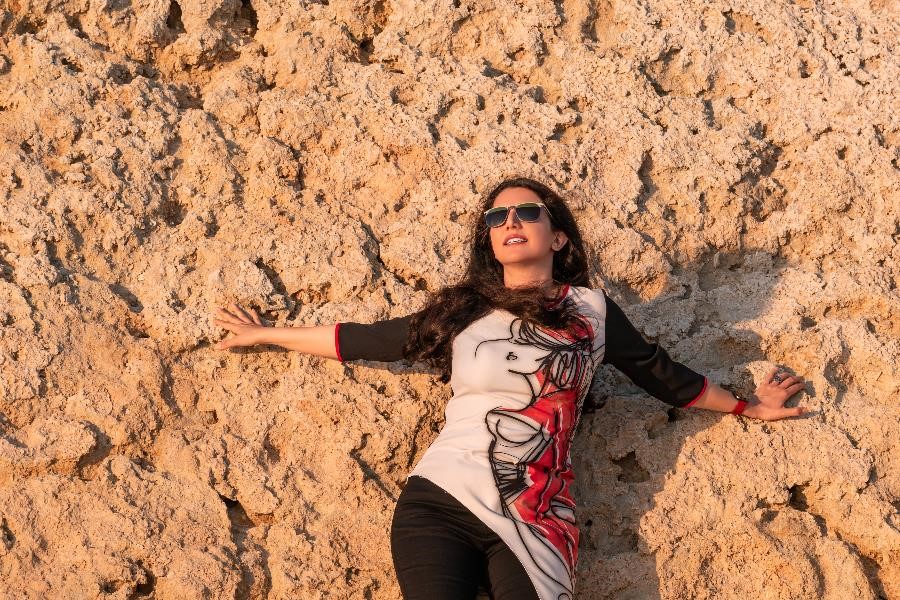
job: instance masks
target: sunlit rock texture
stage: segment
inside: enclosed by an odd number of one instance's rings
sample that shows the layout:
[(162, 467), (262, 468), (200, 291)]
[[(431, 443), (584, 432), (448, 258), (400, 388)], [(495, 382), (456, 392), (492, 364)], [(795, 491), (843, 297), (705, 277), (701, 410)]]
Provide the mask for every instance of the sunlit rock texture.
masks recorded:
[(269, 346), (219, 352), (212, 347), (226, 333), (212, 322), (214, 307), (233, 301), (257, 308), (276, 326), (364, 322), (407, 314), (463, 271), (466, 234), (482, 194), (505, 177), (520, 173), (547, 181), (570, 200), (590, 249), (593, 286), (607, 289), (646, 336), (713, 380), (750, 392), (774, 363), (807, 377), (808, 391), (795, 400), (815, 409), (807, 416), (770, 423), (715, 412), (670, 409), (606, 366), (599, 370), (573, 451), (580, 536), (578, 599), (900, 599), (900, 318), (900, 100), (900, 14), (891, 0), (704, 1), (363, 0), (6, 0), (0, 3), (0, 598), (143, 598), (400, 599), (389, 552), (390, 516), (407, 474), (439, 430), (451, 390), (423, 365), (333, 361)]

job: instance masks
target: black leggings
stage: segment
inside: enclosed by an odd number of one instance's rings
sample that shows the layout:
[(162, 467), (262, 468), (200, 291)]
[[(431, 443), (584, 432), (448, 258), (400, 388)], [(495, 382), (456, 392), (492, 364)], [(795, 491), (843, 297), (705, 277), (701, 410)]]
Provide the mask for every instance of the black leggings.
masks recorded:
[(410, 476), (398, 499), (391, 525), (391, 548), (394, 565), (401, 591), (405, 600), (473, 600), (479, 591), (488, 591), (492, 600), (539, 600), (535, 590), (524, 568), (507, 545), (488, 527), (450, 494), (426, 478)]

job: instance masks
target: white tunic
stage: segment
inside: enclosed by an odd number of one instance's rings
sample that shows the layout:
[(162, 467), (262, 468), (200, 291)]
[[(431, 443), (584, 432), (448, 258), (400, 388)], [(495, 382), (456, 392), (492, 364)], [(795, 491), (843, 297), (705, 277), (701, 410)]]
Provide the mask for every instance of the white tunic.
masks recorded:
[(570, 460), (571, 441), (595, 370), (603, 358), (605, 304), (602, 292), (570, 285), (567, 295), (575, 300), (584, 321), (572, 334), (528, 325), (507, 311), (494, 310), (468, 326), (453, 341), (451, 385), (453, 394), (446, 407), (446, 425), (409, 474), (427, 478), (451, 494), (504, 540), (528, 572), (541, 600), (561, 600), (573, 598), (579, 534), (569, 487), (574, 477)]

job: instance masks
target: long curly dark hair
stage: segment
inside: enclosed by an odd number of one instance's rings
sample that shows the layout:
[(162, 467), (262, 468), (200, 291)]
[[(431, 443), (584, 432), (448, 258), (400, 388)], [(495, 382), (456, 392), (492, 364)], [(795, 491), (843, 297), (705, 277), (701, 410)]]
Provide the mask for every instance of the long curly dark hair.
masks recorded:
[(473, 215), (469, 239), (470, 255), (466, 272), (459, 282), (446, 286), (431, 294), (423, 309), (414, 314), (409, 323), (409, 336), (403, 349), (404, 356), (409, 360), (426, 362), (440, 371), (440, 381), (446, 383), (450, 380), (452, 361), (452, 343), (456, 335), (495, 308), (505, 310), (529, 323), (554, 329), (567, 329), (577, 314), (574, 304), (569, 298), (559, 303), (548, 297), (540, 284), (511, 288), (504, 286), (503, 266), (495, 257), (491, 244), (489, 230), (482, 217), (482, 212), (492, 207), (494, 200), (503, 190), (515, 187), (526, 188), (535, 192), (547, 207), (553, 230), (562, 230), (569, 240), (553, 257), (552, 279), (555, 284), (591, 287), (584, 244), (576, 220), (563, 199), (544, 183), (525, 177), (516, 177), (502, 181), (485, 196), (480, 210)]

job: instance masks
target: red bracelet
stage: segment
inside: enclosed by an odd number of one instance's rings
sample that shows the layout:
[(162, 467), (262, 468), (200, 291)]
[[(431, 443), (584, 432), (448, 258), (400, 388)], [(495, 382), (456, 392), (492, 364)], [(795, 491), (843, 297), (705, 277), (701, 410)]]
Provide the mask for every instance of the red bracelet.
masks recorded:
[(730, 412), (733, 414), (742, 414), (748, 404), (746, 400), (738, 399), (735, 407)]

